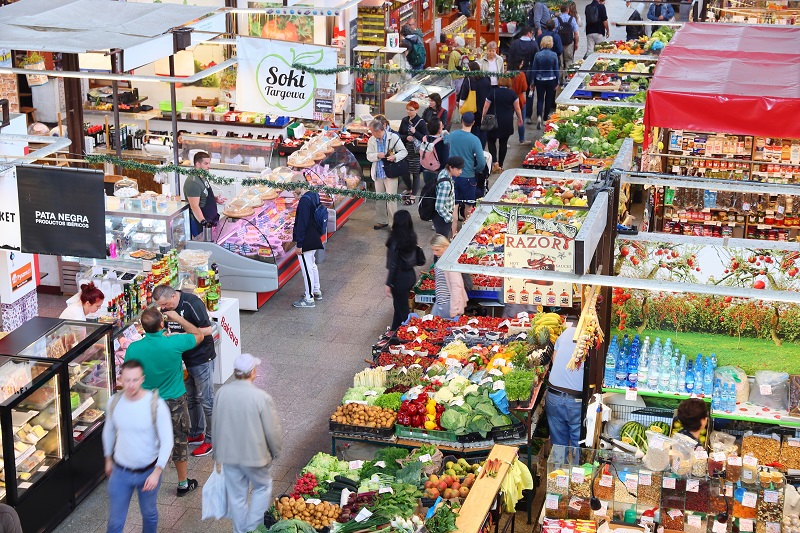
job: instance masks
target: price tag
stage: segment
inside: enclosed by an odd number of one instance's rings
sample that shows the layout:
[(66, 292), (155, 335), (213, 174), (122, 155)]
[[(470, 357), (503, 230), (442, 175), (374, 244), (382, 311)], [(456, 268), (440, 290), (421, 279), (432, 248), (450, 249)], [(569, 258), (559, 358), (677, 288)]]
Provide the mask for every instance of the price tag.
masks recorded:
[(363, 507), (357, 515), (356, 514), (355, 521), (358, 522), (362, 522), (368, 519), (372, 514), (368, 509), (364, 508)]
[(766, 525), (766, 532), (769, 533), (780, 533), (781, 531), (781, 524), (776, 522), (767, 522)]
[(723, 462), (727, 459), (726, 458), (725, 454), (722, 452), (713, 452), (710, 457), (714, 461), (719, 462)]
[(381, 370), (388, 371), (394, 368), (395, 366), (395, 364), (389, 364), (391, 365), (387, 365), (381, 368), (383, 369)]
[(767, 396), (772, 394), (772, 389), (771, 385), (767, 384), (763, 384), (759, 386), (760, 394), (763, 396)]
[(502, 371), (498, 370), (499, 369), (494, 368), (487, 373), (494, 376), (501, 376), (503, 375)]
[(733, 497), (733, 494), (734, 488), (732, 483), (730, 483), (725, 485), (725, 494), (728, 498)]
[(654, 518), (649, 516), (644, 516), (644, 514), (641, 518), (640, 523), (644, 525), (645, 524), (653, 524), (654, 522)]
[(749, 203), (745, 202), (742, 205), (742, 210), (745, 211), (749, 211), (751, 207), (751, 206)]
[(497, 345), (496, 345), (491, 348), (491, 351), (496, 353), (497, 352), (500, 350), (501, 346)]
[(412, 326), (407, 328), (407, 332), (412, 333), (418, 333), (419, 331), (418, 327), (416, 326)]
[(727, 531), (727, 527), (725, 523), (720, 523), (719, 521), (715, 520), (712, 527), (712, 532), (715, 533), (726, 533)]
[(322, 503), (320, 499), (307, 499), (306, 502), (308, 504), (319, 505)]
[(676, 485), (676, 481), (675, 478), (669, 477), (664, 477), (662, 481), (662, 487), (664, 488), (671, 489), (675, 489)]
[(585, 476), (585, 472), (583, 468), (573, 468), (571, 472), (571, 476), (572, 483), (578, 484), (583, 483)]
[(413, 341), (413, 343), (419, 343), (421, 344), (424, 340), (425, 339), (421, 336), (417, 336)]
[(565, 475), (560, 475), (556, 477), (556, 487), (563, 488), (567, 487), (568, 485), (568, 477)]
[(379, 489), (378, 493), (380, 494), (385, 493), (389, 493), (393, 494), (394, 493), (392, 488), (390, 487), (383, 487)]
[(581, 499), (577, 497), (572, 497), (569, 503), (569, 507), (576, 510), (581, 510)]
[(378, 396), (378, 392), (376, 391), (370, 390), (363, 392), (364, 396)]
[(49, 466), (44, 465), (46, 466), (41, 466), (38, 470), (38, 472), (44, 472), (48, 470), (49, 468)]
[(768, 503), (777, 503), (779, 500), (779, 491), (765, 490), (764, 493), (764, 501)]
[(420, 456), (419, 457), (419, 461), (424, 463), (426, 462), (430, 462), (433, 460), (432, 459), (430, 454), (425, 454)]
[(687, 518), (688, 525), (695, 528), (699, 528), (701, 525), (701, 517), (698, 515), (688, 515)]
[(748, 519), (740, 518), (739, 521), (739, 528), (740, 532), (745, 533), (750, 533), (754, 531), (754, 522), (752, 519)]
[(625, 485), (628, 491), (635, 493), (638, 488), (638, 480), (637, 476), (628, 475), (625, 480)]
[(503, 380), (499, 380), (494, 382), (492, 386), (493, 390), (505, 390), (505, 383)]
[(559, 509), (558, 508), (559, 496), (554, 494), (547, 494), (545, 504), (546, 509), (555, 510)]
[(635, 401), (637, 398), (637, 391), (636, 389), (628, 388), (626, 391), (625, 395), (625, 399), (629, 401)]
[[(507, 319), (505, 319), (498, 324), (498, 329), (501, 328), (510, 326), (511, 322)], [(477, 323), (477, 320), (473, 319), (476, 323)]]
[(460, 363), (457, 359), (451, 358), (447, 358), (445, 362), (447, 366), (453, 366), (460, 365)]
[(608, 503), (603, 501), (600, 502), (601, 506), (600, 509), (596, 511), (594, 511), (594, 516), (603, 517), (607, 517)]
[[(529, 314), (526, 312), (521, 312), (517, 313), (517, 318), (520, 319), (527, 319), (529, 318)], [(500, 325), (502, 328), (502, 323), (503, 325), (502, 321)]]
[(33, 485), (29, 482), (22, 482), (17, 486), (21, 489), (26, 489), (31, 487)]
[(680, 510), (676, 509), (670, 509), (667, 514), (674, 520), (682, 516), (683, 514), (684, 513)]
[(352, 470), (356, 470), (361, 468), (363, 464), (364, 461), (360, 460), (349, 461), (349, 469)]
[(701, 450), (696, 450), (694, 453), (694, 457), (696, 461), (705, 461), (708, 459), (708, 455), (707, 451), (700, 449)]
[(742, 458), (738, 456), (729, 456), (727, 460), (728, 465), (733, 466), (742, 466)]
[(640, 472), (639, 475), (639, 484), (643, 486), (651, 486), (652, 484), (652, 477), (651, 473), (647, 472)]
[(699, 480), (697, 479), (687, 479), (686, 486), (686, 491), (691, 492), (695, 493), (699, 492)]
[(492, 382), (492, 378), (490, 377), (485, 377), (487, 378), (483, 378), (479, 383), (479, 385), (484, 385), (484, 384)]
[(457, 398), (451, 402), (450, 401), (450, 405), (453, 405), (457, 407), (464, 405), (464, 398)]
[(422, 317), (421, 321), (425, 322), (430, 321), (432, 321), (434, 317), (432, 314), (427, 314)]
[(407, 374), (408, 369), (406, 367), (402, 367), (400, 370), (401, 373), (406, 374)]
[(745, 492), (742, 498), (742, 506), (752, 508), (756, 508), (757, 498), (757, 494), (752, 492)]
[(385, 461), (378, 461), (374, 463), (375, 468), (376, 467), (385, 468), (386, 464)]
[(599, 485), (605, 487), (612, 487), (613, 483), (613, 477), (610, 475), (602, 475), (599, 482)]
[(423, 367), (419, 364), (416, 363), (409, 365), (408, 369), (421, 368)]
[(505, 366), (506, 364), (506, 360), (502, 358), (498, 358), (494, 360), (494, 366), (497, 367)]
[(517, 339), (522, 340), (526, 340), (528, 336), (528, 334), (524, 332), (520, 332), (516, 337)]
[(757, 458), (751, 455), (748, 455), (743, 458), (743, 462), (744, 466), (757, 467), (758, 463)]
[(796, 438), (788, 438), (787, 441), (788, 446), (793, 447), (800, 447), (800, 439)]

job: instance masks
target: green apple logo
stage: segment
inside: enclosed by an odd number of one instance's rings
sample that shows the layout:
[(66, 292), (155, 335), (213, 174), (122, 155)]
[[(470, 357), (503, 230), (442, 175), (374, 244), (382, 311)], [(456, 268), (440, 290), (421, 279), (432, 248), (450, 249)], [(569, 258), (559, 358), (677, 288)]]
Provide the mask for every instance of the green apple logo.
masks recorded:
[(293, 63), (311, 66), (322, 62), (324, 53), (322, 49), (297, 54), (295, 49), (291, 48), (291, 60), (277, 54), (271, 54), (266, 56), (259, 62), (256, 73), (256, 77), (262, 97), (268, 105), (290, 114), (305, 108), (313, 98), (317, 83), (316, 75), (302, 70), (298, 71), (292, 67)]

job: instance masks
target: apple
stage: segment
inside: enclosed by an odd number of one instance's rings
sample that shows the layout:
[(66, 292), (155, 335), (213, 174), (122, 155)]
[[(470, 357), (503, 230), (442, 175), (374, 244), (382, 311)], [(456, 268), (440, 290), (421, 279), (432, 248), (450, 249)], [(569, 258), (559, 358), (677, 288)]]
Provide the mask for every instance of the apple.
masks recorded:
[(440, 481), (437, 486), (438, 490), (441, 492), (442, 492), (449, 488), (448, 487), (447, 483), (443, 481)]
[(434, 474), (430, 476), (429, 481), (431, 481), (433, 483), (438, 483), (439, 481), (439, 480), (438, 476)]
[(436, 488), (431, 488), (433, 489), (429, 489), (429, 494), (431, 499), (435, 499), (439, 497), (440, 495), (440, 493), (438, 489)]
[(443, 498), (447, 500), (453, 498), (453, 493), (452, 489), (449, 489), (449, 488), (445, 490), (443, 494)]
[(461, 484), (457, 481), (451, 485), (452, 490), (458, 491), (461, 487)]
[(464, 498), (469, 494), (470, 490), (468, 487), (464, 486), (462, 486), (459, 491), (459, 493), (460, 497)]
[(429, 489), (434, 487), (434, 483), (433, 482), (429, 480), (424, 485), (425, 489)]

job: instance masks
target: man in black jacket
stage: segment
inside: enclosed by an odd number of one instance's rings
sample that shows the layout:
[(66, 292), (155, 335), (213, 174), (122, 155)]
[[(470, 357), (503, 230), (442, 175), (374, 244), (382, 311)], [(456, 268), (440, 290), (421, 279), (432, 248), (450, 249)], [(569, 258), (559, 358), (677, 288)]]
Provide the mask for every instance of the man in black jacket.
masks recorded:
[(316, 250), (324, 249), (321, 232), (314, 221), (314, 213), (320, 202), (319, 194), (312, 191), (307, 191), (303, 194), (302, 190), (295, 190), (295, 197), (299, 198), (297, 205), (293, 233), (297, 253), (305, 288), (304, 297), (292, 304), (295, 308), (315, 308), (315, 300), (321, 300), (322, 296), (316, 259)]
[(521, 28), (519, 33), (520, 37), (513, 42), (508, 55), (509, 56), (508, 65), (516, 65), (522, 63), (522, 69), (526, 74), (529, 90), (529, 96), (526, 100), (526, 108), (524, 112), (528, 120), (528, 124), (532, 124), (532, 116), (534, 100), (532, 96), (534, 85), (531, 67), (534, 57), (539, 50), (538, 44), (532, 37), (532, 27), (526, 26)]

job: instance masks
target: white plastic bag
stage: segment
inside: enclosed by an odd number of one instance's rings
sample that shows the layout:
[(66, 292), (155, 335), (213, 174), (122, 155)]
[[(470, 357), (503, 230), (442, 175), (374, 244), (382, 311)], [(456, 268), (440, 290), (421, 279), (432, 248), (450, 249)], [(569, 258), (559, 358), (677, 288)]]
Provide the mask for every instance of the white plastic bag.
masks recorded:
[(753, 404), (770, 408), (784, 410), (788, 409), (789, 376), (786, 372), (762, 371), (757, 371), (755, 374), (754, 387), (750, 389), (749, 401)]
[(228, 517), (228, 503), (223, 470), (220, 464), (218, 473), (216, 462), (214, 469), (202, 489), (202, 520), (212, 519), (217, 520)]

